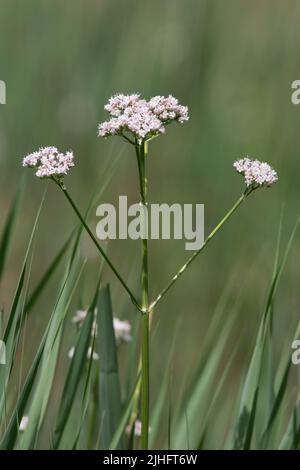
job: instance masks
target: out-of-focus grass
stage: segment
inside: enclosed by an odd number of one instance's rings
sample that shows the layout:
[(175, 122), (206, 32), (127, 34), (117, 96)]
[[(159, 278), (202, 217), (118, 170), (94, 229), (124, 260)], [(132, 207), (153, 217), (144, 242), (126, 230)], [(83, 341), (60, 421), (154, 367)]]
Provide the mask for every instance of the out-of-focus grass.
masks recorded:
[[(299, 186), (299, 108), (290, 103), (290, 83), (298, 77), (300, 32), (298, 26), (300, 6), (296, 0), (279, 1), (193, 0), (138, 1), (76, 0), (71, 2), (3, 0), (1, 4), (0, 27), (1, 79), (7, 83), (7, 104), (0, 107), (0, 209), (2, 225), (22, 176), (21, 156), (41, 145), (56, 145), (75, 150), (76, 166), (67, 182), (83, 208), (89, 202), (91, 190), (101, 179), (104, 170), (123, 151), (111, 182), (102, 196), (104, 202), (115, 202), (119, 194), (127, 194), (132, 201), (137, 201), (136, 168), (131, 153), (121, 141), (100, 141), (96, 136), (96, 124), (104, 118), (103, 103), (115, 92), (139, 91), (147, 96), (172, 93), (190, 108), (190, 122), (179, 129), (170, 128), (166, 135), (151, 144), (149, 164), (149, 196), (152, 201), (205, 203), (206, 233), (231, 204), (241, 187), (241, 181), (233, 174), (232, 163), (235, 158), (247, 153), (269, 161), (278, 171), (280, 179), (274, 189), (255, 195), (219, 236), (159, 307), (156, 332), (151, 345), (153, 385), (152, 396), (155, 402), (166, 369), (161, 357), (167, 358), (172, 343), (175, 324), (179, 321), (183, 327), (174, 347), (173, 370), (174, 394), (180, 393), (181, 383), (199, 363), (199, 345), (204, 341), (214, 308), (229, 278), (232, 284), (223, 321), (236, 304), (237, 297), (243, 300), (235, 325), (233, 343), (240, 343), (227, 389), (236, 387), (249, 355), (264, 302), (267, 282), (272, 266), (280, 208), (285, 203), (285, 238), (298, 214)], [(54, 187), (49, 187), (35, 247), (38, 257), (33, 261), (31, 281), (33, 286), (70, 234), (75, 221)], [(29, 176), (13, 243), (0, 291), (0, 302), (7, 312), (15, 287), (32, 221), (45, 184)], [(277, 354), (299, 312), (299, 272), (297, 258), (299, 243), (297, 236), (276, 299), (277, 322), (275, 332)], [(157, 293), (187, 255), (181, 242), (151, 242), (151, 289)], [(50, 303), (53, 308), (57, 293), (55, 281), (48, 285), (48, 298), (39, 300), (29, 321), (31, 334), (37, 339), (48, 319)], [(138, 260), (138, 246), (133, 242), (113, 242), (113, 256), (120, 269), (136, 280), (134, 262)], [(98, 268), (96, 254), (86, 239), (82, 249), (91, 266), (87, 273), (82, 302), (86, 306), (92, 294), (89, 279), (94, 279)], [(118, 285), (113, 281), (112, 290), (115, 307), (120, 315), (126, 304)], [(95, 209), (90, 216), (91, 225), (96, 226)], [(108, 272), (104, 271), (105, 280), (113, 280)]]

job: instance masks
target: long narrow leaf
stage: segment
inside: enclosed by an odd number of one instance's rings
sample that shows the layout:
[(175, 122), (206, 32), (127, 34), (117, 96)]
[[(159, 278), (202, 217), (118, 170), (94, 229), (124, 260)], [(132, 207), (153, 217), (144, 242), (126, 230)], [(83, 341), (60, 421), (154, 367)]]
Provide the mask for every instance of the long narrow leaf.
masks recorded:
[(102, 429), (100, 441), (100, 447), (103, 449), (108, 449), (110, 445), (115, 432), (120, 421), (122, 411), (121, 398), (116, 344), (113, 325), (113, 313), (109, 285), (101, 289), (100, 294), (98, 308), (98, 331), (100, 363), (100, 399), (101, 413)]

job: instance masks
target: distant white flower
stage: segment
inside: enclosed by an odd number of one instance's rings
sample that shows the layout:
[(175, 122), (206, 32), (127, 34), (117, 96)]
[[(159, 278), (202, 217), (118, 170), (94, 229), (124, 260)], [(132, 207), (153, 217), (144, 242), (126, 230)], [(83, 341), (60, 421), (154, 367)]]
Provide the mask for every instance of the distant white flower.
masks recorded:
[[(142, 433), (142, 424), (140, 420), (136, 420), (134, 426), (134, 434), (136, 437), (140, 437)], [(126, 434), (128, 434), (129, 435), (131, 431), (131, 427), (129, 424), (126, 428)], [(149, 432), (151, 432), (151, 428), (149, 425)]]
[(233, 165), (237, 172), (244, 176), (247, 187), (254, 186), (270, 186), (278, 180), (278, 176), (276, 172), (268, 163), (257, 160), (253, 160), (248, 157), (236, 161)]
[(75, 351), (75, 347), (73, 345), (68, 352), (68, 357), (69, 359), (73, 359)]
[[(89, 347), (88, 350), (87, 354), (87, 358), (90, 359), (91, 357), (92, 351), (92, 347)], [(93, 360), (99, 360), (99, 356), (94, 350), (93, 353)]]
[[(87, 315), (88, 311), (86, 310), (77, 310), (75, 314), (72, 319), (73, 323), (77, 324), (80, 328), (83, 323)], [(97, 322), (96, 318), (94, 318), (92, 328), (92, 336), (96, 336), (97, 334)]]
[(40, 178), (61, 177), (67, 174), (70, 168), (74, 166), (74, 156), (72, 152), (60, 153), (56, 147), (45, 147), (24, 157), (23, 162), (23, 167), (28, 167), (37, 169), (36, 176)]
[(134, 431), (135, 436), (141, 436), (142, 432), (142, 424), (140, 420), (136, 420), (135, 422), (135, 426)]
[[(113, 323), (114, 331), (117, 343), (128, 342), (132, 340), (131, 333), (131, 325), (127, 320), (123, 321), (116, 317), (113, 317)], [(77, 325), (81, 326), (85, 319), (87, 314), (87, 310), (78, 310), (73, 317), (72, 321)], [(97, 334), (97, 323), (96, 318), (93, 323), (92, 335)]]
[[(71, 347), (68, 353), (68, 355), (69, 359), (73, 359), (75, 351), (75, 346)], [(92, 348), (93, 347), (89, 347), (87, 353), (87, 359), (89, 359), (91, 358)], [(93, 352), (93, 360), (97, 360), (99, 359), (99, 355), (94, 351)]]
[(24, 432), (26, 429), (28, 425), (29, 421), (29, 417), (27, 416), (23, 416), (20, 423), (19, 427), (19, 431), (22, 432)]
[[(119, 344), (122, 342), (128, 342), (132, 340), (131, 331), (131, 324), (127, 321), (123, 321), (115, 317), (114, 316), (113, 321), (114, 332), (117, 344)], [(81, 327), (86, 318), (88, 311), (86, 310), (77, 310), (74, 315), (72, 319), (73, 323), (74, 323)], [(95, 318), (93, 322), (92, 329), (92, 337), (97, 336), (97, 322)], [(72, 359), (74, 356), (75, 350), (74, 346), (69, 350), (68, 355), (69, 359)], [(94, 350), (93, 357), (94, 360), (98, 360), (99, 356)], [(91, 358), (91, 352), (92, 348), (90, 347), (87, 354), (87, 359)]]
[(98, 135), (102, 137), (107, 137), (113, 135), (121, 135), (125, 132), (130, 132), (140, 142), (165, 132), (165, 125), (173, 121), (181, 123), (188, 120), (188, 108), (179, 104), (177, 99), (170, 95), (168, 97), (160, 96), (155, 96), (148, 101), (141, 98), (139, 94), (126, 95), (121, 94), (111, 97), (107, 105), (103, 108), (110, 113), (111, 119), (100, 124), (98, 128)]
[(131, 341), (132, 337), (130, 333), (131, 333), (131, 326), (129, 322), (127, 321), (122, 321), (115, 317), (113, 320), (113, 323), (115, 335), (117, 342), (121, 342), (122, 341), (127, 342)]
[(78, 324), (82, 324), (85, 319), (87, 315), (87, 310), (77, 310), (75, 314), (72, 319), (73, 323)]

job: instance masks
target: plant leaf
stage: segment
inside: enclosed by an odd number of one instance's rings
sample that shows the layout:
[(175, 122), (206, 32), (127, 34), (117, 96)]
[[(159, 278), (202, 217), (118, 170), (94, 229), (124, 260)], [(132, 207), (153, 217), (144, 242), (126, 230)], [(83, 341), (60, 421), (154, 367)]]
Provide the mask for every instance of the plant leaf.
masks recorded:
[(100, 447), (103, 449), (108, 449), (121, 418), (122, 408), (119, 376), (116, 344), (113, 323), (113, 313), (109, 285), (101, 289), (100, 292), (98, 307), (98, 346), (100, 358), (100, 400), (101, 414), (102, 430), (100, 438)]

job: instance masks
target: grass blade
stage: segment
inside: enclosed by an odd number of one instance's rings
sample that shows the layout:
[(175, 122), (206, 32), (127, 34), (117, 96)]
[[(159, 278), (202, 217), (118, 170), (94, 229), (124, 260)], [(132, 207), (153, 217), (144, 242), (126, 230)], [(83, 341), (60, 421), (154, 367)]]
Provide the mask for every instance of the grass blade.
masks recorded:
[(58, 420), (55, 428), (54, 443), (53, 448), (58, 449), (62, 435), (67, 423), (69, 415), (71, 411), (80, 380), (84, 371), (84, 364), (85, 366), (88, 351), (91, 341), (91, 333), (94, 320), (94, 313), (97, 300), (97, 294), (90, 308), (81, 328), (77, 344), (76, 343), (74, 354), (68, 373), (63, 390), (62, 397), (58, 413)]
[(102, 429), (100, 441), (100, 447), (103, 449), (108, 449), (121, 418), (122, 409), (121, 400), (121, 396), (118, 367), (117, 353), (115, 337), (113, 325), (113, 313), (109, 286), (108, 285), (100, 290), (98, 309), (98, 334), (100, 362), (100, 397), (101, 415)]
[(62, 332), (63, 322), (75, 291), (79, 279), (84, 265), (80, 266), (76, 263), (68, 275), (52, 317), (43, 353), (41, 365), (41, 369), (38, 381), (35, 386), (33, 398), (28, 411), (29, 421), (28, 426), (21, 440), (21, 449), (32, 449), (35, 443), (38, 431), (42, 423), (51, 390), (58, 354)]
[(11, 242), (12, 236), (20, 206), (20, 204), (23, 192), (24, 186), (23, 181), (18, 190), (12, 205), (5, 224), (2, 236), (0, 243), (0, 282), (2, 277)]

